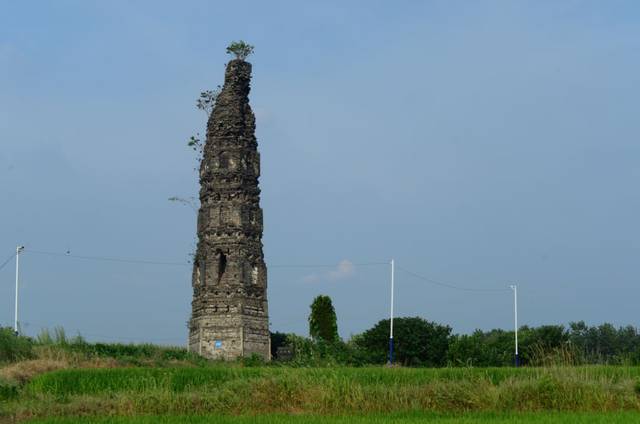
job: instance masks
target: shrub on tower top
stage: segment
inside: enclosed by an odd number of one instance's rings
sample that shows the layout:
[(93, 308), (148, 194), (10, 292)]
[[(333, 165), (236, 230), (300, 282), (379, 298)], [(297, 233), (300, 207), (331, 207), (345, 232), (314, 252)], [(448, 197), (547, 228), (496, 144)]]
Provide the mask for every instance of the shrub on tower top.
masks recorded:
[(234, 54), (237, 59), (244, 61), (249, 55), (253, 54), (254, 50), (254, 46), (249, 44), (242, 40), (238, 41), (234, 41), (228, 46), (226, 50), (227, 54)]

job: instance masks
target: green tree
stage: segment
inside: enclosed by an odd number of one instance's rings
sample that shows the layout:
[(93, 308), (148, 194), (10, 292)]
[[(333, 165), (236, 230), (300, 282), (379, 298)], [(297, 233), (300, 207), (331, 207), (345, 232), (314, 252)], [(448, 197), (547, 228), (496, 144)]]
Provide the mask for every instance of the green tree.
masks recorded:
[(456, 335), (451, 337), (449, 349), (447, 355), (448, 362), (454, 366), (507, 366), (513, 364), (514, 339), (512, 331), (507, 331), (495, 329), (487, 332), (480, 330), (475, 330), (471, 335)]
[(635, 327), (629, 326), (615, 328), (612, 324), (604, 323), (598, 326), (589, 326), (582, 321), (569, 323), (568, 335), (569, 341), (576, 350), (582, 354), (584, 362), (591, 363), (608, 363), (625, 364), (629, 363), (636, 364), (640, 363), (640, 335)]
[[(411, 366), (445, 366), (451, 331), (450, 327), (431, 322), (419, 317), (412, 317), (408, 318), (394, 318), (394, 354), (397, 362)], [(384, 364), (388, 358), (389, 335), (390, 323), (389, 318), (380, 321), (372, 328), (354, 339), (355, 343), (368, 354), (368, 362)]]
[(233, 41), (227, 48), (227, 54), (233, 54), (237, 57), (235, 58), (244, 61), (249, 55), (253, 54), (254, 50), (254, 46), (247, 43), (241, 40), (239, 41)]
[(520, 328), (519, 335), (520, 344), (519, 342), (520, 355), (522, 364), (535, 365), (552, 364), (561, 359), (562, 352), (568, 353), (568, 347), (569, 335), (563, 325), (543, 325), (538, 327), (532, 327), (524, 326)]
[(310, 336), (315, 340), (322, 340), (329, 343), (337, 342), (339, 340), (337, 322), (337, 317), (330, 296), (318, 295), (310, 306), (311, 312), (308, 319)]

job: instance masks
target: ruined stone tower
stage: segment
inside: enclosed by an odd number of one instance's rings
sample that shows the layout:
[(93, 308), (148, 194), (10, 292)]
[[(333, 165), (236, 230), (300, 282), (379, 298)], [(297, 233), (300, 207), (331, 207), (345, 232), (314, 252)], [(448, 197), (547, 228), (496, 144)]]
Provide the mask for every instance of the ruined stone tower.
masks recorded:
[(263, 217), (259, 203), (260, 191), (258, 184), (260, 161), (255, 134), (255, 118), (249, 105), (248, 96), (250, 90), (251, 64), (236, 58), (227, 64), (224, 84), (207, 124), (206, 142), (200, 172), (200, 207), (197, 226), (198, 240), (192, 279), (193, 290), (192, 313), (189, 325), (189, 346), (192, 351), (213, 359), (231, 359), (256, 353), (268, 360), (270, 356), (270, 339), (267, 302), (267, 272), (262, 249)]

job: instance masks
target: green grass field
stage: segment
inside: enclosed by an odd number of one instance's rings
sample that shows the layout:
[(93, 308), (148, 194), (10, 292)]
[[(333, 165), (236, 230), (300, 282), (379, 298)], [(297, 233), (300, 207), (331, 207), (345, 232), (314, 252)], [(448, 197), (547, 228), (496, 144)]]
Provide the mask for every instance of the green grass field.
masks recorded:
[(279, 415), (234, 417), (230, 416), (159, 416), (98, 418), (94, 419), (78, 418), (33, 420), (32, 424), (74, 424), (78, 423), (97, 424), (201, 424), (207, 423), (234, 424), (286, 424), (303, 423), (314, 424), (329, 423), (342, 424), (355, 423), (370, 424), (395, 423), (399, 424), (426, 423), (449, 424), (483, 424), (487, 423), (504, 424), (520, 423), (525, 424), (537, 424), (541, 423), (558, 424), (630, 424), (640, 422), (640, 414), (628, 412), (616, 413), (533, 413), (513, 415), (479, 414), (469, 414), (450, 416), (431, 414), (408, 414), (400, 415), (396, 414), (367, 416), (362, 417), (354, 416), (331, 417), (323, 416), (285, 416)]
[(602, 366), (542, 368), (452, 368), (430, 369), (369, 367), (365, 368), (324, 368), (234, 367), (217, 366), (202, 368), (122, 368), (100, 369), (67, 369), (44, 374), (37, 377), (27, 386), (28, 392), (61, 395), (127, 392), (143, 392), (153, 390), (183, 392), (195, 389), (203, 390), (216, 389), (231, 382), (281, 379), (294, 383), (340, 385), (345, 384), (366, 387), (384, 386), (406, 387), (438, 382), (444, 382), (464, 384), (469, 382), (488, 383), (495, 386), (510, 381), (536, 381), (547, 380), (612, 383), (635, 380), (640, 381), (640, 367), (610, 367)]
[(153, 422), (182, 423), (219, 422), (223, 423), (354, 422), (430, 422), (447, 423), (520, 422), (525, 423), (640, 422), (640, 367), (597, 366), (532, 368), (459, 368), (425, 369), (372, 367), (364, 368), (332, 367), (323, 368), (259, 367), (244, 367), (237, 364), (215, 364), (205, 367), (176, 367), (63, 369), (36, 375), (23, 385), (11, 387), (1, 394), (0, 419), (46, 423), (149, 423)]

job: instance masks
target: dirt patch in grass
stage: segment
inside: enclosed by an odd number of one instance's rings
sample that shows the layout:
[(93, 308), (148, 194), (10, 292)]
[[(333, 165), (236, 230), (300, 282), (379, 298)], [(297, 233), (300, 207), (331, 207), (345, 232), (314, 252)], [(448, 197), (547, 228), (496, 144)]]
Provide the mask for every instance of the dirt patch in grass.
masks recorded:
[(34, 360), (23, 361), (12, 364), (0, 369), (0, 378), (9, 381), (17, 383), (19, 385), (23, 385), (25, 384), (36, 376), (46, 372), (67, 368), (69, 366), (68, 362), (64, 361), (44, 359), (38, 359)]

